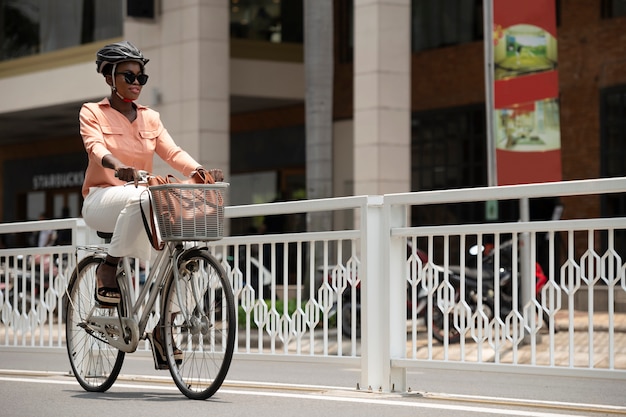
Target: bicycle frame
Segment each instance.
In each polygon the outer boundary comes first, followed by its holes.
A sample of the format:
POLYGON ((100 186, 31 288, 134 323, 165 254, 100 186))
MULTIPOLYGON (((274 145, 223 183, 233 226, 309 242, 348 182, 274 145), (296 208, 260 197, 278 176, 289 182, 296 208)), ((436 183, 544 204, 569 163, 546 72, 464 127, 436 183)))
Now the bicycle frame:
MULTIPOLYGON (((172 267, 177 264, 179 257, 189 250, 199 248, 195 246, 186 249, 181 242, 168 242, 163 250, 159 252, 155 261, 151 263, 151 269, 144 285, 136 298, 135 295, 135 288, 132 282, 132 270, 129 259, 124 257, 117 273, 119 278, 121 271, 126 279, 118 280, 121 292, 126 296, 121 298, 124 305, 122 311, 127 314, 121 314, 117 317, 92 315, 96 309, 94 306, 87 319, 85 326, 104 335, 108 344, 124 352, 129 353, 136 351, 139 341, 145 339, 144 332, 152 310, 159 296, 169 277, 178 278, 178 270, 172 267)), ((194 297, 200 303, 202 299, 198 291, 194 291, 194 297)), ((176 292, 180 298, 180 291, 176 292)))

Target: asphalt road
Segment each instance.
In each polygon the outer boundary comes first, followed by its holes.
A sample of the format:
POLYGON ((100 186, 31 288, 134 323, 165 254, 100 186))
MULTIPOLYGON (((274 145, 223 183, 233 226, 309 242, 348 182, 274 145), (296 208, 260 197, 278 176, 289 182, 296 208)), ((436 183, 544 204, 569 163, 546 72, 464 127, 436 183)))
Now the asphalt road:
POLYGON ((175 415, 194 416, 206 415, 221 416, 343 416, 525 416, 549 417, 570 416, 603 416, 626 415, 626 380, 541 376, 490 372, 425 370, 421 372, 409 372, 408 378, 412 393, 382 393, 357 390, 358 371, 330 364, 312 364, 296 362, 271 362, 235 359, 226 382, 216 395, 205 401, 190 401, 175 388, 167 371, 154 371, 148 354, 127 355, 120 377, 107 393, 87 393, 81 388, 69 373, 69 362, 61 349, 0 350, 0 390, 3 399, 0 416, 78 416, 93 415, 170 417, 175 415))

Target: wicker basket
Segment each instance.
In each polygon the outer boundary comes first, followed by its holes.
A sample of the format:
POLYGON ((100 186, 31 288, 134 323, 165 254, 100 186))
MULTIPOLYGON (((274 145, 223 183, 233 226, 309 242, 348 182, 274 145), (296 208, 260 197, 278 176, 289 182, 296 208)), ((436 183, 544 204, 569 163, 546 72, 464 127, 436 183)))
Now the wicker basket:
POLYGON ((154 214, 162 241, 201 241, 218 240, 223 237, 224 229, 224 209, 229 183, 217 183, 215 184, 168 184, 149 187, 152 199, 154 214))

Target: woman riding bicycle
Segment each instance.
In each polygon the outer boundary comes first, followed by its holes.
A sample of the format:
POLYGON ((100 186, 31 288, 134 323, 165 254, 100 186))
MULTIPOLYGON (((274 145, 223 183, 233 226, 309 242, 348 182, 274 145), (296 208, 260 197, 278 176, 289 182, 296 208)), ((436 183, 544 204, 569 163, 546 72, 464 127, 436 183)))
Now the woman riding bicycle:
MULTIPOLYGON (((135 103, 148 79, 144 71, 149 60, 130 42, 126 41, 107 45, 98 51, 96 57, 97 72, 102 74, 111 91, 110 96, 97 103, 85 103, 80 110, 80 131, 88 157, 88 162, 82 192, 84 199, 82 214, 87 225, 99 231, 113 233, 105 262, 97 270, 96 301, 105 306, 114 306, 119 303, 121 298, 116 276, 117 265, 121 257, 133 257, 148 261, 153 251, 141 218, 141 204, 146 204, 147 198, 145 187, 138 184, 138 170, 152 172, 154 153, 186 177, 205 168, 176 144, 161 122, 159 113, 145 106, 135 103), (134 182, 134 186, 128 186, 127 182, 134 182)), ((217 168, 208 172, 218 181, 223 181, 223 172, 217 168)))

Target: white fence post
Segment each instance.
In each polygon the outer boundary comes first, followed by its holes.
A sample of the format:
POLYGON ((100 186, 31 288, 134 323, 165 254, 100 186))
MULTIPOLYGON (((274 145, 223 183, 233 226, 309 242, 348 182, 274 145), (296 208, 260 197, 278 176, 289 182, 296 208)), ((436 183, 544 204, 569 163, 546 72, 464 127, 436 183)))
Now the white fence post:
MULTIPOLYGON (((407 316, 407 247, 405 238, 391 238, 390 232, 393 227, 406 227, 408 222, 407 207, 403 205, 393 206, 385 203, 384 208, 383 231, 385 238, 389 243, 388 250, 383 258, 387 275, 382 278, 389 287, 389 339, 390 359, 406 358, 407 334, 406 322, 407 316)), ((390 367, 390 391, 405 392, 407 387, 407 376, 405 367, 390 367)))
POLYGON ((362 210, 361 219, 361 229, 362 233, 361 246, 361 300, 362 304, 361 313, 361 365, 362 369, 361 378, 361 385, 366 389, 385 391, 390 391, 389 314, 389 290, 384 269, 385 264, 384 260, 388 251, 389 233, 383 233, 383 196, 369 196, 366 205, 362 210))

